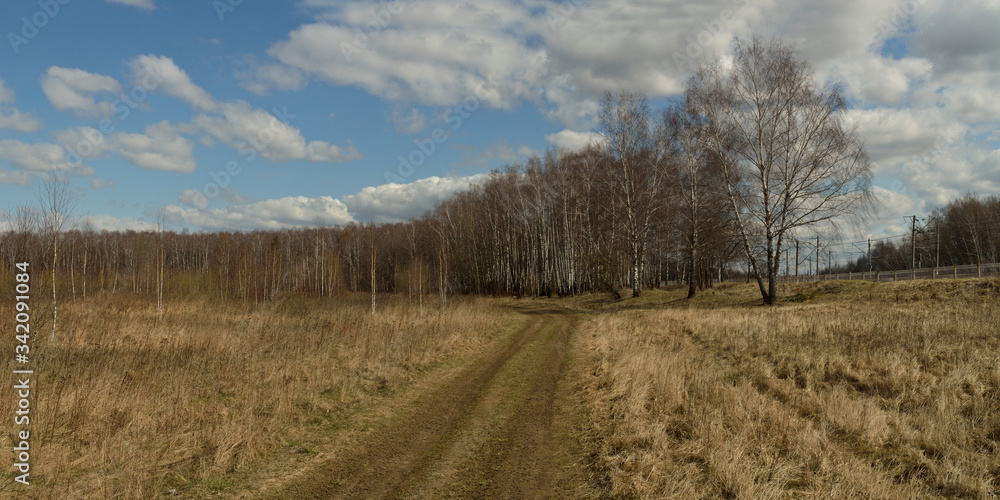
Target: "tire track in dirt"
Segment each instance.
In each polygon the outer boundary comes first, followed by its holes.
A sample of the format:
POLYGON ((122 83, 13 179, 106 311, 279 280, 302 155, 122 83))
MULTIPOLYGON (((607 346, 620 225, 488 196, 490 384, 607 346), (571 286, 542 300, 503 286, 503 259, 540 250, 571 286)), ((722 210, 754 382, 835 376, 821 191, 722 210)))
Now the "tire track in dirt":
POLYGON ((584 481, 586 476, 572 457, 577 454, 564 429, 553 429, 557 414, 565 411, 555 406, 575 320, 563 310, 525 308, 519 311, 537 317, 505 347, 483 357, 380 428, 367 441, 358 443, 355 449, 324 462, 301 478, 264 498, 393 498, 398 497, 435 498, 445 494, 471 498, 549 498, 568 487, 567 483, 584 481), (511 376, 520 378, 521 389, 509 387, 511 376))

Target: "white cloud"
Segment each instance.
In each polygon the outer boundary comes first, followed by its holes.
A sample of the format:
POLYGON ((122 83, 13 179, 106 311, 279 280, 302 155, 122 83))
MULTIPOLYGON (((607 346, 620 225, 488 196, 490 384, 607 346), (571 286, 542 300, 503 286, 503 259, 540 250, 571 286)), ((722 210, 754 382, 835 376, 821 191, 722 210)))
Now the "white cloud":
POLYGON ((68 169, 72 167, 67 160, 66 151, 60 145, 48 143, 35 143, 31 144, 16 140, 0 140, 0 159, 5 160, 13 166, 21 169, 38 172, 49 172, 64 169, 68 169))
POLYGON ((0 110, 0 129, 12 130, 22 132, 30 133, 38 131, 42 128, 42 123, 32 114, 26 113, 13 109, 8 112, 0 110))
POLYGON ((196 190, 186 190, 177 198, 184 206, 172 205, 165 207, 169 222, 178 225, 186 225, 209 231, 276 229, 314 225, 318 218, 325 224, 341 225, 357 221, 396 222, 419 217, 456 192, 467 189, 471 184, 485 180, 487 173, 466 177, 431 177, 406 184, 390 184, 364 188, 361 192, 338 199, 327 196, 314 197, 294 196, 250 202, 237 193, 229 193, 230 202, 225 208, 208 208, 205 197, 196 190))
POLYGON ((259 201, 245 204, 231 205, 222 209, 188 208, 172 205, 164 207, 167 219, 170 223, 178 225, 189 225, 208 230, 240 230, 273 229, 313 225, 318 218, 329 224, 345 224, 353 220, 343 202, 328 196, 309 198, 301 196, 292 196, 283 198, 259 201))
POLYGON ((1000 101, 997 97, 996 89, 1000 87, 1000 70, 991 72, 980 71, 950 74, 935 81, 935 89, 939 97, 938 101, 941 107, 958 118, 970 123, 980 123, 1000 120, 1000 101))
POLYGON ((0 79, 0 130, 11 130, 30 133, 38 131, 42 126, 41 122, 32 114, 22 112, 16 109, 6 109, 6 105, 15 103, 14 92, 7 87, 3 79, 0 79))
POLYGON ((126 231, 131 230, 139 232, 156 230, 156 225, 141 218, 133 217, 117 217, 110 215, 102 214, 104 215, 86 215, 80 218, 78 227, 82 227, 89 226, 93 230, 99 232, 109 231, 107 232, 126 231))
MULTIPOLYGON (((694 3, 648 1, 626 3, 610 0, 547 3, 489 0, 474 3, 431 0, 418 4, 398 2, 401 11, 363 39, 354 28, 366 27, 371 20, 371 4, 364 2, 312 2, 308 5, 323 9, 313 22, 300 26, 268 50, 268 54, 283 65, 304 71, 331 85, 354 85, 394 102, 414 101, 427 105, 451 106, 475 95, 492 108, 511 109, 522 101, 534 102, 553 118, 571 127, 591 127, 601 91, 629 87, 658 97, 681 92, 685 75, 674 61, 674 53, 680 54, 712 24, 713 34, 695 47, 704 54, 727 52, 732 35, 748 33, 750 24, 765 18, 748 0, 718 0, 694 3)), ((868 4, 856 0, 855 11, 868 4)))
POLYGON ((82 160, 90 160, 101 157, 105 152, 113 149, 113 145, 103 133, 92 127, 85 126, 72 129, 57 131, 53 134, 59 144, 63 146, 66 150, 75 154, 82 160))
POLYGON ((14 102, 14 92, 7 87, 4 81, 0 78, 0 105, 5 104, 10 104, 14 102))
POLYGON ((877 108, 866 110, 853 110, 847 114, 849 123, 857 125, 861 136, 865 139, 868 151, 873 161, 877 163, 877 172, 882 172, 905 161, 963 139, 968 127, 937 109, 911 109, 877 108))
POLYGON ((172 59, 165 56, 143 55, 135 58, 129 63, 135 81, 140 82, 149 75, 153 75, 159 83, 158 87, 172 96, 189 103, 196 109, 202 111, 212 111, 218 109, 218 104, 208 92, 193 83, 187 73, 176 65, 172 59))
POLYGON ((182 136, 180 132, 189 132, 189 126, 172 124, 166 121, 147 125, 143 134, 137 133, 117 132, 108 136, 91 127, 83 127, 55 132, 55 137, 63 147, 79 156, 83 160, 91 160, 100 157, 108 152, 115 153, 130 163, 143 169, 185 173, 193 171, 197 165, 193 156, 193 142, 182 136))
POLYGON ((245 89, 256 95, 267 95, 271 90, 288 91, 300 90, 305 87, 308 81, 304 72, 298 69, 281 64, 271 63, 260 63, 257 58, 252 56, 245 59, 246 70, 237 71, 235 75, 245 89))
POLYGON ((0 167, 0 185, 12 185, 27 186, 34 180, 33 176, 27 172, 19 170, 8 170, 0 167))
POLYGON ((1000 29, 1000 4, 990 0, 952 0, 947 2, 919 2, 919 6, 912 16, 914 29, 910 37, 913 49, 917 53, 929 58, 934 64, 936 73, 943 74, 958 72, 987 70, 994 71, 1000 70, 1000 29))
POLYGON ((91 73, 81 69, 66 68, 53 66, 42 76, 40 81, 43 91, 53 107, 60 111, 72 110, 78 113, 92 116, 109 115, 114 111, 111 102, 106 101, 96 102, 93 94, 108 93, 118 93, 121 89, 121 85, 112 77, 91 73))
POLYGON ((353 142, 349 140, 346 147, 342 148, 328 143, 324 141, 313 141, 308 144, 306 148, 307 151, 304 160, 312 162, 323 162, 336 163, 355 160, 363 158, 363 155, 354 147, 353 142))
POLYGON ((135 134, 120 132, 113 135, 111 140, 114 150, 122 157, 134 165, 144 169, 158 170, 185 173, 191 172, 196 168, 196 163, 193 157, 193 143, 179 134, 177 127, 168 122, 163 121, 158 123, 147 126, 144 134, 135 134))
POLYGON ((288 39, 275 44, 267 53, 283 64, 300 69, 334 85, 356 85, 373 94, 396 100, 412 99, 424 104, 451 105, 480 93, 491 107, 509 108, 522 98, 536 98, 545 60, 545 49, 526 46, 524 40, 534 33, 525 30, 524 21, 531 19, 527 9, 507 2, 458 3, 440 0, 420 4, 398 3, 404 9, 389 21, 386 28, 361 48, 348 49, 350 60, 345 56, 344 47, 355 47, 355 26, 365 26, 370 20, 371 4, 353 3, 336 8, 335 12, 321 15, 322 21, 301 26, 289 34, 288 39), (485 85, 492 92, 481 92, 485 85))
POLYGON ((107 0, 108 3, 112 3, 136 7, 141 9, 150 10, 156 9, 153 0, 107 0))
POLYGON ((850 93, 868 103, 898 105, 909 93, 915 84, 921 83, 931 75, 932 64, 925 59, 918 58, 890 59, 871 53, 867 53, 845 58, 831 70, 831 74, 838 76, 845 82, 850 93))
POLYGON ((586 148, 590 144, 600 144, 603 140, 601 134, 594 132, 580 132, 567 129, 554 134, 548 134, 544 138, 557 148, 572 152, 580 151, 586 148))
POLYGON ((333 163, 357 159, 363 156, 349 143, 344 149, 322 141, 306 142, 299 129, 283 122, 270 113, 261 109, 251 107, 246 101, 236 100, 221 104, 222 117, 205 115, 196 116, 192 122, 219 141, 239 150, 254 150, 263 157, 274 162, 301 160, 333 163))
POLYGON ((357 220, 366 220, 371 217, 377 222, 396 222, 422 216, 425 212, 432 210, 437 203, 446 199, 455 193, 468 188, 472 184, 486 179, 486 173, 467 177, 431 177, 418 180, 408 184, 388 184, 366 188, 355 194, 342 197, 344 205, 357 220))

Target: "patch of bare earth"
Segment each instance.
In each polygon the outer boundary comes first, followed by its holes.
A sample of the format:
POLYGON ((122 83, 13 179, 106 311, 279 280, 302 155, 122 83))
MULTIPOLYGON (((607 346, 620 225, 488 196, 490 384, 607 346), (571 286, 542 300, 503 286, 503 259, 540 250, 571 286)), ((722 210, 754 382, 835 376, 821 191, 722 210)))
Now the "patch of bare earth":
POLYGON ((364 440, 265 496, 271 498, 597 498, 586 464, 584 446, 577 437, 583 425, 573 381, 568 379, 567 363, 572 363, 570 347, 575 319, 561 311, 536 309, 524 311, 535 318, 506 345, 483 356, 382 423, 364 440))

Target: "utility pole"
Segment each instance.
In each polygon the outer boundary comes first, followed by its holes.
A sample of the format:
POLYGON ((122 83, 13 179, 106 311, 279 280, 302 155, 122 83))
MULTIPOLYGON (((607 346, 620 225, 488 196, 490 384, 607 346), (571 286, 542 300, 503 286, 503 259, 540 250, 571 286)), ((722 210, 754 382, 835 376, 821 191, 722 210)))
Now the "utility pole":
POLYGON ((916 260, 915 245, 916 223, 916 217, 915 215, 912 216, 911 231, 911 280, 915 279, 916 260))
POLYGON ((828 250, 828 273, 832 272, 832 250, 828 250))
POLYGON ((800 245, 798 240, 796 238, 795 245, 796 250, 795 253, 795 274, 796 278, 798 278, 799 272, 799 249, 800 245))
POLYGON ((821 259, 820 254, 820 238, 818 234, 816 237, 816 271, 817 281, 820 273, 820 263, 821 259))
POLYGON ((935 268, 940 267, 940 223, 938 220, 936 223, 936 251, 935 268))
POLYGON ((873 269, 872 257, 871 250, 871 240, 869 237, 868 242, 868 250, 867 254, 869 267, 869 273, 871 273, 873 269))

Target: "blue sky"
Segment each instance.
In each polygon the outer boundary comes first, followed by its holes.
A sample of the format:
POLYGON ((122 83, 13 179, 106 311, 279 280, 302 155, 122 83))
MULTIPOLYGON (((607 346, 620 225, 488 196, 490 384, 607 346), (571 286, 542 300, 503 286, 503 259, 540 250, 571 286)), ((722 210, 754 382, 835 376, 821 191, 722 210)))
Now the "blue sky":
POLYGON ((210 230, 272 228, 357 221, 392 221, 417 216, 488 170, 555 147, 573 150, 592 140, 597 99, 605 89, 637 88, 659 103, 679 93, 686 75, 677 58, 697 61, 726 51, 732 37, 760 33, 794 41, 822 80, 844 81, 855 108, 845 118, 865 135, 876 167, 876 193, 883 202, 882 217, 860 236, 894 234, 904 229, 903 215, 922 214, 964 192, 1000 194, 1000 98, 1000 5, 990 1, 906 1, 786 2, 750 0, 674 1, 527 0, 351 2, 324 0, 265 2, 130 0, 52 0, 59 10, 51 16, 36 2, 5 2, 0 9, 0 31, 6 34, 0 60, 0 210, 33 198, 39 181, 54 172, 67 171, 80 198, 77 214, 97 229, 146 228, 156 207, 165 209, 172 229, 210 230), (400 168, 400 157, 418 160, 419 165, 400 168), (134 109, 122 103, 121 95, 135 95, 134 109))

